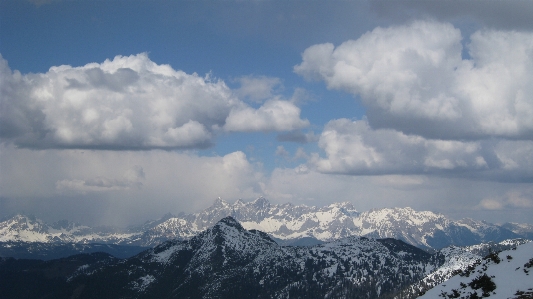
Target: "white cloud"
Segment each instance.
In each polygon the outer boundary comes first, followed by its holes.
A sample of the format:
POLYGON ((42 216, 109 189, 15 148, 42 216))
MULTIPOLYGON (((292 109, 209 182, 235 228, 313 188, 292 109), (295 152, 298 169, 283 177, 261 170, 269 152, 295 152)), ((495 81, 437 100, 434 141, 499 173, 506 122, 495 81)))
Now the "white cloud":
POLYGON ((320 172, 358 175, 377 174, 394 174, 409 173, 413 174, 436 173, 467 173, 492 179, 505 180, 511 177, 520 177, 527 180, 533 179, 533 141, 527 141, 463 141, 426 139, 415 135, 408 135, 391 129, 372 129, 366 120, 353 121, 346 119, 332 120, 327 124, 319 139, 318 146, 324 150, 326 157, 322 158, 316 153, 308 162, 320 172))
POLYGON ((290 102, 277 99, 272 99, 265 102, 262 106, 257 109, 244 105, 231 111, 226 121, 224 128, 227 131, 287 131, 299 129, 309 126, 309 121, 300 119, 300 114, 301 110, 297 106, 290 102))
POLYGON ((301 159, 308 159, 309 157, 309 156, 302 147, 298 147, 296 152, 294 156, 295 161, 296 160, 301 159))
POLYGON ((280 145, 278 146, 277 146, 275 154, 278 156, 279 156, 287 158, 289 156, 289 152, 281 145, 280 145))
POLYGON ((245 76, 238 79, 238 81, 242 86, 234 92, 241 98, 255 102, 262 102, 262 101, 273 97, 277 92, 275 91, 279 88, 282 88, 280 79, 275 77, 255 76, 245 76))
POLYGON ((436 139, 447 139, 495 136, 528 139, 533 136, 533 84, 533 33, 528 33, 488 30, 475 32, 470 38, 469 51, 472 60, 462 59, 462 33, 450 24, 427 21, 416 21, 409 25, 375 29, 354 40, 347 41, 336 47, 332 44, 315 45, 305 50, 302 63, 294 68, 297 73, 309 79, 324 80, 329 88, 343 90, 361 97, 363 104, 368 107, 368 120, 373 127, 392 128, 408 133, 436 139))
POLYGON ((484 198, 486 199, 482 199, 479 204, 478 207, 489 210, 498 210, 502 209, 504 205, 500 202, 497 200, 489 198, 484 198))
POLYGON ((0 57, 0 70, 3 80, 0 90, 3 108, 0 113, 1 135, 4 141, 11 141, 20 146, 39 148, 83 148, 106 149, 202 148, 210 145, 216 132, 229 121, 228 129, 232 131, 290 130, 308 125, 308 121, 300 119, 300 109, 289 101, 271 100, 256 109, 244 104, 223 81, 175 70, 168 65, 159 65, 151 61, 145 53, 131 56, 117 56, 112 60, 75 67, 65 65, 51 68, 47 73, 22 75, 16 71, 12 73, 5 60, 0 57))

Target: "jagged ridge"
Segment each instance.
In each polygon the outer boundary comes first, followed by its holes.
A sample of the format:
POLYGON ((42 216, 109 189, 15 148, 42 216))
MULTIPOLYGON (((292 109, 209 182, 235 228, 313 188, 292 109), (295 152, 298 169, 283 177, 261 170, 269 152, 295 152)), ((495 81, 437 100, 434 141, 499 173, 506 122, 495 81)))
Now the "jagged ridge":
POLYGON ((239 200, 232 204, 218 198, 212 206, 198 213, 178 216, 166 215, 160 220, 147 223, 140 227, 127 230, 92 229, 88 227, 67 223, 63 223, 61 227, 54 228, 38 220, 22 216, 18 216, 0 223, 0 241, 22 241, 96 243, 109 243, 126 245, 153 246, 170 239, 188 239, 215 224, 218 220, 227 216, 231 216, 241 223, 244 228, 261 230, 278 239, 287 240, 305 238, 315 238, 322 241, 329 241, 350 236, 364 236, 378 238, 396 238, 418 247, 439 249, 450 245, 465 246, 491 241, 498 242, 506 239, 524 237, 527 233, 527 228, 532 226, 523 225, 514 232, 496 225, 470 219, 452 221, 442 215, 427 211, 416 211, 410 208, 378 209, 360 213, 349 203, 338 203, 323 207, 287 204, 275 205, 262 198, 246 203, 239 200))

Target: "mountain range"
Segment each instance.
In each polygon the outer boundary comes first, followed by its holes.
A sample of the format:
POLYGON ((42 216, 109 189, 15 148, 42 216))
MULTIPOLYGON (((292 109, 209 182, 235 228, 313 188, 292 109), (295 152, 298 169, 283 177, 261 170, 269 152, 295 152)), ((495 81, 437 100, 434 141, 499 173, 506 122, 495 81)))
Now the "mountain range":
POLYGON ((174 239, 187 240, 214 225, 222 218, 230 216, 237 220, 247 229, 255 229, 265 232, 282 245, 312 245, 352 236, 361 236, 375 238, 394 238, 424 249, 439 249, 451 245, 466 246, 487 242, 499 242, 507 239, 520 238, 532 238, 533 226, 528 224, 507 223, 501 226, 468 218, 456 221, 447 218, 443 215, 427 211, 416 211, 410 208, 385 208, 359 212, 349 203, 337 203, 322 207, 286 204, 271 204, 263 197, 250 202, 237 201, 231 204, 219 198, 208 208, 197 213, 174 215, 168 214, 158 220, 147 222, 141 226, 124 229, 105 227, 89 227, 65 220, 48 224, 34 217, 17 215, 0 222, 0 242, 38 242, 45 243, 110 244, 149 247, 155 246, 165 241, 174 239))
MULTIPOLYGON (((526 258, 533 258, 530 241, 511 240, 495 244, 482 244, 465 248, 450 247, 431 253, 401 241, 389 238, 381 239, 353 236, 313 246, 280 246, 266 233, 253 229, 247 230, 232 217, 225 217, 206 230, 187 240, 169 240, 127 259, 118 259, 103 253, 83 254, 47 261, 0 258, 0 294, 6 298, 222 298, 415 298, 424 293, 429 294, 433 287, 455 275, 470 272, 484 261, 479 254, 489 251, 489 260, 494 255, 493 250, 499 248, 515 250, 518 264, 526 258)), ((524 266, 527 275, 531 266, 524 266)), ((526 288, 518 291, 528 292, 526 288)))

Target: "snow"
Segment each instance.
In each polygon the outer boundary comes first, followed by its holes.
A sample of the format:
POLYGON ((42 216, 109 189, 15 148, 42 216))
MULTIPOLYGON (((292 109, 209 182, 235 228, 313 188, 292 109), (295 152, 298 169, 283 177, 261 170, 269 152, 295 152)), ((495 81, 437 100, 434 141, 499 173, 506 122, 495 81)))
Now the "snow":
POLYGON ((439 214, 428 211, 416 211, 411 208, 390 208, 376 209, 360 213, 349 203, 335 203, 319 208, 313 206, 284 204, 270 204, 264 197, 251 202, 244 202, 240 200, 231 205, 220 198, 215 201, 213 206, 199 213, 168 218, 163 221, 153 221, 153 225, 147 225, 142 229, 125 231, 105 232, 79 225, 68 226, 68 228, 55 229, 39 220, 19 215, 7 221, 0 222, 0 241, 52 242, 101 243, 128 244, 146 246, 155 246, 165 240, 177 238, 182 239, 189 239, 213 225, 223 217, 233 216, 242 223, 244 228, 260 230, 280 239, 295 239, 305 237, 313 237, 323 241, 332 241, 336 239, 354 235, 381 238, 400 238, 412 245, 432 248, 426 241, 433 237, 436 230, 443 231, 448 239, 454 240, 453 232, 448 229, 453 225, 468 228, 483 241, 487 232, 499 227, 470 219, 452 221, 439 214))
POLYGON ((155 277, 151 275, 147 275, 142 277, 141 277, 135 281, 132 281, 131 283, 132 287, 131 288, 140 292, 143 292, 149 285, 155 281, 155 277))
MULTIPOLYGON (((525 291, 531 290, 533 286, 533 268, 529 268, 532 272, 528 274, 524 272, 524 265, 531 259, 533 259, 533 241, 525 244, 518 246, 516 250, 501 251, 498 255, 501 260, 499 264, 489 260, 485 260, 475 268, 474 272, 468 277, 457 275, 428 291, 421 298, 438 298, 441 293, 445 292, 451 294, 453 289, 463 292, 463 297, 474 291, 467 285, 474 279, 484 273, 488 275, 496 285, 496 289, 490 295, 490 297, 499 298, 513 298, 518 290, 525 291), (461 289, 461 283, 466 284, 466 288, 461 289), (511 255, 512 259, 506 257, 511 255)), ((481 290, 477 290, 478 295, 481 296, 481 290)))
MULTIPOLYGON (((170 246, 164 250, 161 251, 153 254, 151 261, 156 262, 157 262, 164 264, 169 264, 174 253, 184 249, 182 242, 177 244, 172 245, 174 246, 170 246)), ((158 249, 158 247, 155 248, 151 250, 154 251, 158 249)))
POLYGON ((316 213, 316 217, 317 217, 321 224, 326 224, 331 222, 335 220, 335 214, 340 214, 338 213, 331 213, 335 211, 339 211, 339 209, 337 208, 333 208, 331 212, 318 212, 316 213))

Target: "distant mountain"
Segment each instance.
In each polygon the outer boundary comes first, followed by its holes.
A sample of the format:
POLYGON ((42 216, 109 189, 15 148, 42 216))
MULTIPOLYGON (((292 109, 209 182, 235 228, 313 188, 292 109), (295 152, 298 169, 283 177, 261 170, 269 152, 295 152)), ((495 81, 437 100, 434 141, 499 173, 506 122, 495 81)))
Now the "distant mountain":
POLYGON ((65 220, 49 224, 33 216, 26 216, 20 214, 0 222, 0 242, 16 241, 21 242, 63 243, 80 243, 84 244, 91 243, 103 243, 118 244, 127 243, 138 233, 137 231, 123 230, 107 227, 99 227, 93 228, 65 220))
POLYGON ((426 298, 430 299, 437 298, 481 298, 485 297, 492 298, 503 298, 522 299, 533 298, 533 241, 520 246, 513 250, 509 250, 491 254, 483 259, 475 263, 468 269, 456 271, 456 275, 442 283, 427 291, 421 298, 426 298))
POLYGON ((440 214, 427 211, 418 212, 410 208, 378 209, 360 213, 349 203, 338 203, 323 207, 286 204, 270 204, 265 198, 259 198, 254 201, 246 203, 239 200, 232 204, 220 199, 216 200, 212 206, 198 213, 169 218, 146 230, 133 244, 148 246, 153 245, 160 241, 173 238, 187 239, 215 224, 217 220, 227 216, 231 216, 238 220, 246 229, 255 229, 263 231, 277 239, 284 240, 283 244, 291 244, 302 238, 309 240, 316 239, 322 241, 330 241, 350 236, 364 236, 376 238, 393 238, 402 240, 409 244, 428 249, 439 249, 450 245, 465 246, 477 244, 483 242, 498 242, 508 239, 525 237, 523 233, 518 234, 508 229, 482 221, 463 219, 459 221, 453 221, 440 214))
POLYGON ((449 219, 442 215, 427 211, 416 211, 410 208, 383 208, 360 213, 349 203, 337 203, 322 207, 286 204, 271 204, 263 197, 250 202, 237 201, 232 204, 218 198, 212 206, 198 213, 176 216, 168 214, 159 220, 148 222, 141 226, 122 230, 110 228, 92 228, 65 221, 49 225, 35 218, 18 215, 0 223, 0 241, 12 241, 60 243, 100 243, 151 247, 171 239, 187 240, 214 225, 219 219, 230 216, 240 222, 244 228, 261 230, 287 245, 310 245, 352 236, 363 236, 377 238, 394 238, 424 249, 439 249, 450 245, 465 246, 486 242, 499 242, 510 238, 531 237, 533 230, 531 226, 508 224, 500 226, 481 221, 466 219, 455 221, 449 219))
POLYGON ((523 224, 515 223, 509 223, 509 222, 502 225, 501 226, 501 227, 509 230, 517 234, 529 239, 533 240, 533 225, 531 224, 521 223, 523 224))

